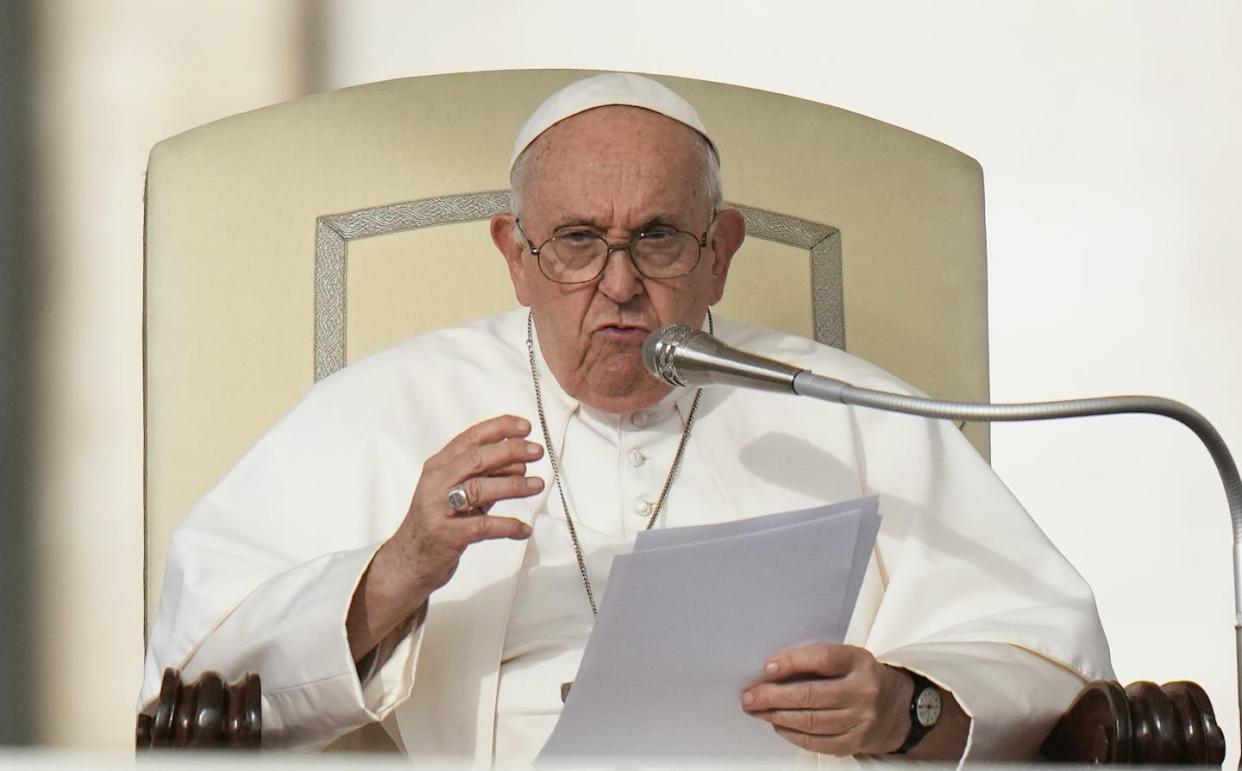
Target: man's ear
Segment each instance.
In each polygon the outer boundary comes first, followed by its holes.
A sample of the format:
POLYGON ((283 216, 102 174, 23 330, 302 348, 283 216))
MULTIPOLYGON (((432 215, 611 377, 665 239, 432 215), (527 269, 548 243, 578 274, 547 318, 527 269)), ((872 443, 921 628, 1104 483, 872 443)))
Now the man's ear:
POLYGON ((515 215, 505 212, 493 216, 490 222, 490 233, 494 244, 505 259, 517 301, 524 306, 529 306, 526 279, 524 255, 526 250, 524 242, 517 227, 515 215))
POLYGON ((745 239, 746 227, 744 216, 737 209, 723 209, 718 213, 707 244, 711 248, 712 264, 712 285, 711 304, 716 304, 722 299, 729 269, 733 257, 745 239))

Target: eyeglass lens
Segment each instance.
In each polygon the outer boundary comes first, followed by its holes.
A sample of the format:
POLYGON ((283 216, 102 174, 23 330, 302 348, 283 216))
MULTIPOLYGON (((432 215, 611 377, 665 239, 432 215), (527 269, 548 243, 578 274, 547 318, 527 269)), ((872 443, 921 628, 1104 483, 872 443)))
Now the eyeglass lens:
POLYGON ((601 273, 611 252, 628 248, 637 271, 650 278, 671 278, 686 275, 696 267, 699 255, 698 247, 699 241, 691 234, 674 230, 646 232, 629 244, 610 244, 603 238, 593 233, 577 232, 557 236, 540 248, 540 267, 551 280, 569 283, 592 280, 601 273))

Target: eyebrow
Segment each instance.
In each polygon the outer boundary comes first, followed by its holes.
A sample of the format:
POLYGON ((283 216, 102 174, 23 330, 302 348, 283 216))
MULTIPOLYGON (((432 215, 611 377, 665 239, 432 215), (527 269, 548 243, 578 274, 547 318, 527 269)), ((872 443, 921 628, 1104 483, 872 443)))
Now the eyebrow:
MULTIPOLYGON (((553 228, 553 233, 567 228, 582 227, 588 227, 601 232, 608 230, 607 225, 591 217, 571 216, 553 228)), ((676 222, 677 218, 667 213, 660 213, 649 218, 632 232, 644 232, 655 226, 664 226, 677 227, 676 222)))
POLYGON ((588 227, 597 230, 606 230, 607 228, 599 222, 591 218, 581 217, 570 217, 565 221, 553 227, 554 232, 568 228, 581 227, 588 227))

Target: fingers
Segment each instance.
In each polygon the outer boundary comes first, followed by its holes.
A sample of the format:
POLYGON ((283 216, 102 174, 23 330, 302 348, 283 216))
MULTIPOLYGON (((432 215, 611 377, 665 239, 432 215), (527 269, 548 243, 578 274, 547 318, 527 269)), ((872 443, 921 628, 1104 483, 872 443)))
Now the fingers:
POLYGON ((848 694, 835 681, 820 679, 805 679, 784 683, 761 683, 750 688, 743 695, 742 703, 745 710, 753 713, 774 710, 793 710, 838 709, 849 705, 847 698, 848 694))
MULTIPOLYGON (((511 476, 516 477, 525 477, 527 468, 525 463, 516 463, 494 469, 490 472, 490 476, 497 477, 511 476)), ((480 504, 465 512, 455 512, 463 514, 489 513, 492 503, 480 504)), ((536 493, 542 489, 542 481, 532 477, 529 481, 536 481, 540 483, 529 489, 536 493)), ((472 502, 476 500, 467 493, 472 502)), ((516 494, 510 497, 520 497, 516 494)))
POLYGON ((492 470, 491 473, 492 476, 525 476, 526 472, 526 463, 514 463, 509 465, 500 467, 492 470))
POLYGON ((838 709, 867 698, 867 684, 865 678, 849 678, 858 668, 859 663, 871 655, 864 650, 851 646, 818 644, 781 651, 766 662, 761 680, 745 691, 742 699, 743 707, 749 712, 777 710, 838 709))
POLYGON ((405 516, 395 533, 381 549, 386 559, 373 561, 371 572, 377 584, 396 588, 388 593, 402 599, 396 602, 405 613, 412 611, 404 597, 421 602, 448 582, 456 570, 463 551, 472 543, 499 538, 522 539, 530 537, 531 527, 514 518, 488 515, 488 510, 499 501, 533 496, 544 490, 543 480, 527 476, 527 464, 542 457, 543 447, 526 439, 532 428, 529 421, 509 414, 480 422, 462 432, 424 462, 405 516), (450 490, 461 484, 467 500, 462 512, 449 503, 450 490))
POLYGON ((503 500, 527 497, 542 491, 544 485, 543 480, 537 477, 513 476, 474 477, 461 482, 471 506, 476 509, 487 510, 495 503, 503 500))
POLYGON ((887 752, 899 745, 905 731, 909 697, 899 698, 904 675, 879 664, 867 650, 853 646, 818 644, 782 651, 765 662, 763 678, 742 694, 742 706, 746 712, 771 724, 778 734, 800 747, 817 752, 838 755, 887 752))
POLYGON ((837 755, 851 755, 867 751, 869 733, 877 718, 875 701, 847 686, 843 679, 810 679, 789 683, 762 683, 751 688, 743 696, 743 708, 750 714, 771 724, 778 734, 800 747, 816 752, 837 755))
MULTIPOLYGON (((835 707, 778 708, 759 710, 760 705, 792 703, 814 705, 820 702, 820 694, 828 694, 826 701, 834 702, 831 688, 816 688, 812 681, 774 695, 760 693, 754 696, 746 708, 751 715, 770 723, 775 731, 784 738, 802 748, 816 752, 837 755, 852 755, 864 750, 866 730, 874 721, 874 712, 869 704, 852 704, 835 707)), ((751 693, 770 686, 758 686, 747 693, 751 693)), ((821 685, 829 681, 818 681, 821 685)))
POLYGON ((854 711, 845 709, 827 710, 804 709, 806 710, 776 710, 755 715, 777 727, 807 734, 822 736, 834 736, 847 733, 860 725, 863 721, 854 711))
POLYGON ((512 415, 502 415, 482 421, 468 428, 448 442, 440 453, 446 455, 456 455, 473 447, 498 443, 505 439, 520 439, 529 435, 532 427, 528 420, 512 415))
POLYGON ((840 677, 848 674, 872 659, 871 654, 864 649, 855 646, 822 644, 816 644, 785 650, 772 657, 765 663, 762 681, 769 682, 778 681, 801 675, 811 674, 822 677, 840 677))
POLYGON ((531 429, 530 421, 510 415, 503 415, 475 424, 449 441, 441 451, 426 461, 411 509, 418 508, 431 517, 486 514, 493 504, 503 499, 527 497, 543 490, 543 481, 527 476, 527 464, 543 456, 543 447, 525 439, 531 429), (447 504, 447 492, 456 485, 463 485, 469 504, 467 509, 457 511, 447 504))
POLYGON ((531 527, 522 521, 508 517, 485 515, 462 520, 459 530, 461 539, 460 548, 464 548, 472 544, 487 540, 501 539, 506 538, 516 540, 521 540, 529 537, 532 532, 531 527))
POLYGON ((856 731, 850 731, 834 736, 828 736, 811 734, 778 726, 773 726, 776 733, 797 746, 812 752, 840 756, 854 755, 860 751, 855 736, 856 731))
POLYGON ((446 478, 453 484, 462 483, 469 479, 494 475, 501 470, 509 471, 516 467, 538 459, 542 456, 543 450, 540 445, 523 439, 510 437, 492 443, 459 447, 455 452, 444 451, 436 458, 445 466, 446 478))
POLYGON ((463 484, 473 509, 484 511, 493 503, 504 498, 523 497, 542 491, 542 484, 499 486, 485 483, 494 478, 524 479, 526 471, 526 464, 542 457, 543 449, 539 444, 525 440, 531 429, 530 422, 508 414, 483 421, 467 429, 453 439, 435 456, 428 461, 425 471, 431 471, 439 483, 449 487, 458 484, 463 484))
POLYGON ((743 707, 750 712, 774 710, 839 709, 859 704, 874 704, 879 698, 880 683, 873 657, 864 649, 851 646, 831 645, 816 645, 784 651, 765 663, 764 679, 743 693, 743 707))

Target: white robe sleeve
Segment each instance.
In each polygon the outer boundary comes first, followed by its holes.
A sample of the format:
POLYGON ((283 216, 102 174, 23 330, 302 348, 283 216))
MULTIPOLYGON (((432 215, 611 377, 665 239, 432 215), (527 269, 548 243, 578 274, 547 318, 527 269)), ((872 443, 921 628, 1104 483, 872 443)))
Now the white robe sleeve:
POLYGON ((992 761, 1035 757, 1042 743, 1069 704, 1087 682, 1084 676, 1042 656, 1010 644, 989 642, 917 643, 890 651, 878 657, 883 662, 922 674, 953 695, 971 719, 971 727, 962 761, 992 761))
MULTIPOLYGON (((885 593, 865 644, 880 660, 921 673, 950 690, 972 719, 966 758, 981 760, 1030 758, 1087 679, 1113 678, 1107 646, 1091 591, 953 424, 857 408, 855 412, 865 490, 880 492, 880 509, 884 518, 876 553, 885 593)), ((858 384, 894 390, 893 382, 858 384)))
POLYGON ((345 621, 355 588, 378 547, 403 517, 420 468, 409 468, 408 452, 392 452, 392 440, 381 431, 359 429, 329 388, 318 387, 270 433, 194 509, 172 539, 158 615, 148 647, 140 705, 157 697, 164 667, 178 667, 188 682, 205 671, 218 671, 228 680, 250 671, 262 675, 264 745, 280 747, 321 746, 365 723, 382 720, 410 693, 422 626, 385 645, 376 671, 361 681, 346 638, 345 621))

